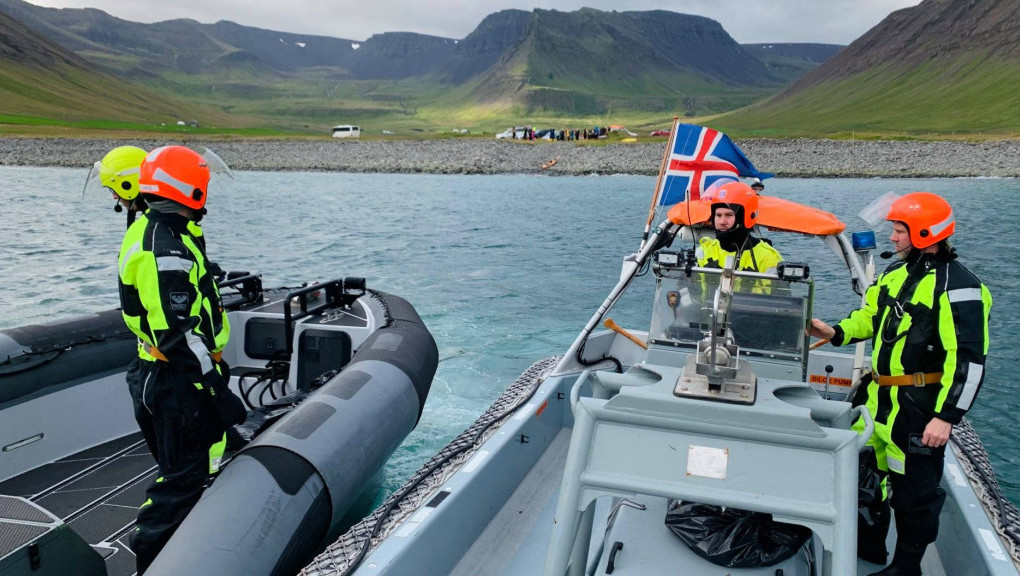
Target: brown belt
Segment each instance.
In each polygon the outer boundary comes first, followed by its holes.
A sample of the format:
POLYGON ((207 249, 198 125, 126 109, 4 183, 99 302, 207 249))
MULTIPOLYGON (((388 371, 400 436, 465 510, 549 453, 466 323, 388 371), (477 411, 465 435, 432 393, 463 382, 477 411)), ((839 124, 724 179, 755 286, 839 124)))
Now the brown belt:
MULTIPOLYGON (((158 360, 168 362, 167 357, 156 347, 143 342, 143 349, 149 354, 158 360)), ((219 363, 222 358, 222 352, 210 352, 210 356, 215 362, 219 363)))
POLYGON ((875 378, 879 386, 922 386, 941 382, 944 373, 917 373, 892 376, 884 376, 880 375, 875 378))

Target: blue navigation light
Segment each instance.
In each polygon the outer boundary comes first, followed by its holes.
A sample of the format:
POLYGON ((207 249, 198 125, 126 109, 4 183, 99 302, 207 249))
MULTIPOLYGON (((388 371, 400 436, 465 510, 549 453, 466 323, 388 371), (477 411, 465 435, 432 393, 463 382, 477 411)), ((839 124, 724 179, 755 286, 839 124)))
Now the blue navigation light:
POLYGON ((876 243, 875 232, 868 230, 870 231, 856 232, 852 233, 852 246, 855 251, 860 252, 876 249, 876 243))

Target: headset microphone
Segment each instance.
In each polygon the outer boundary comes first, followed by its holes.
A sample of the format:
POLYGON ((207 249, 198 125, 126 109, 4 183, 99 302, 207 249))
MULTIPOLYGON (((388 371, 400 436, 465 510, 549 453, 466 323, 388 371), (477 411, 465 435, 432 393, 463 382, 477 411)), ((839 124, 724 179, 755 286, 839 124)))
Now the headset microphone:
POLYGON ((886 260, 892 258, 893 256, 909 250, 913 247, 912 246, 908 246, 900 250, 894 252, 892 251, 884 251, 879 255, 882 259, 886 260))
POLYGON ((123 207, 118 201, 113 208, 116 213, 120 213, 123 212, 123 207))

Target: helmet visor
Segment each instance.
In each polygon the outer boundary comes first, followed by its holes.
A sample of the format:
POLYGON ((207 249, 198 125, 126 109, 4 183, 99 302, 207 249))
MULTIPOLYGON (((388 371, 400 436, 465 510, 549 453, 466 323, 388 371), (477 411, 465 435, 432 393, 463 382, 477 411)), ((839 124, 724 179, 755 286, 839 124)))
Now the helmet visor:
POLYGON ((890 223, 886 219, 892 206, 901 195, 891 191, 883 194, 875 199, 859 212, 859 217, 865 221, 872 230, 879 231, 890 227, 890 223))
POLYGON ((122 185, 130 177, 138 177, 139 167, 130 167, 114 173, 107 172, 106 176, 107 182, 103 181, 102 161, 96 161, 91 167, 82 190, 82 199, 91 198, 108 199, 110 195, 115 194, 125 200, 133 199, 137 192, 131 193, 130 188, 126 190, 118 190, 117 182, 122 185))
POLYGON ((201 148, 200 150, 196 150, 202 157, 205 161, 209 169, 212 174, 224 174, 232 180, 234 179, 233 173, 227 164, 216 154, 208 148, 201 148))
POLYGON ((101 178, 101 161, 96 161, 92 166, 88 174, 82 190, 82 201, 85 201, 86 197, 90 199, 99 199, 104 200, 109 199, 111 194, 116 194, 113 189, 103 185, 101 178))

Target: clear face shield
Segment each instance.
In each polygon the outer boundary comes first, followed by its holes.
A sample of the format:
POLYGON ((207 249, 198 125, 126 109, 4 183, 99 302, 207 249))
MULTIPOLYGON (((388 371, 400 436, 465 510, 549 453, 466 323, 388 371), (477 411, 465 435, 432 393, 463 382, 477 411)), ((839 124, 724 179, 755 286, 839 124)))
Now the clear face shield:
POLYGON ((234 176, 232 171, 229 167, 219 156, 209 149, 204 147, 195 151, 200 154, 205 161, 207 166, 212 174, 222 174, 226 176, 231 180, 234 180, 234 176))
MULTIPOLYGON (((112 187, 103 181, 102 174, 102 161, 96 161, 90 169, 82 189, 82 201, 95 199, 97 202, 108 199, 115 201, 114 210, 120 213, 129 200, 112 187)), ((129 176, 137 176, 140 168, 132 167, 108 175, 109 183, 122 182, 129 176)))
POLYGON ((879 196, 858 213, 859 217, 868 223, 869 227, 876 232, 876 235, 890 235, 892 230, 892 224, 886 218, 893 204, 901 195, 890 191, 879 196))

